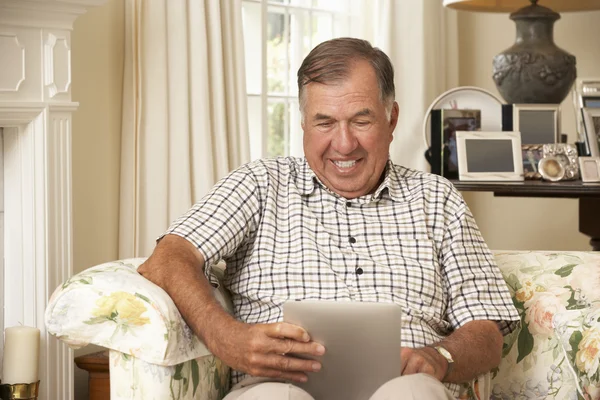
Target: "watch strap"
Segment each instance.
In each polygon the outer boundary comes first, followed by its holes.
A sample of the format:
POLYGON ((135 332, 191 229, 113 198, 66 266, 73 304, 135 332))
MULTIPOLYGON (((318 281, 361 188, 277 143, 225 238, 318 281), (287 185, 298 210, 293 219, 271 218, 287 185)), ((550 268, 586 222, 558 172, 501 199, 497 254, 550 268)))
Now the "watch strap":
POLYGON ((442 346, 433 346, 434 349, 447 360, 447 369, 445 374, 443 378, 441 379, 443 380, 450 374, 452 370, 454 365, 454 361, 451 354, 447 349, 442 346))

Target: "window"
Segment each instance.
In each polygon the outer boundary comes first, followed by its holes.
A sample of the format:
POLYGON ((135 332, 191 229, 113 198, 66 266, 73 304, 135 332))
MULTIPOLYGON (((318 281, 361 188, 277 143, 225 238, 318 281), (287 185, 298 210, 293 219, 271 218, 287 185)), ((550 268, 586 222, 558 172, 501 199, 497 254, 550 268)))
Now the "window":
POLYGON ((362 0, 243 0, 243 21, 246 69, 251 158, 272 157, 282 155, 302 156, 302 133, 297 95, 297 71, 303 59, 315 45, 331 38, 346 36, 356 36, 359 23, 356 10, 361 10, 362 0))

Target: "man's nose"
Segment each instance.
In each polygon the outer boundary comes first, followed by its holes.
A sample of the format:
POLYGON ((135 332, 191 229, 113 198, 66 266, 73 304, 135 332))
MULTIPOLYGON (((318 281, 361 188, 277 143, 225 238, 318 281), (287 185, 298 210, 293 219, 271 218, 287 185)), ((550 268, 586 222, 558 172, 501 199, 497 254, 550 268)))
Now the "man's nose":
POLYGON ((339 128, 335 134, 332 142, 332 146, 335 151, 341 154, 349 154, 353 152, 358 146, 358 141, 348 123, 342 122, 344 123, 339 124, 339 128))

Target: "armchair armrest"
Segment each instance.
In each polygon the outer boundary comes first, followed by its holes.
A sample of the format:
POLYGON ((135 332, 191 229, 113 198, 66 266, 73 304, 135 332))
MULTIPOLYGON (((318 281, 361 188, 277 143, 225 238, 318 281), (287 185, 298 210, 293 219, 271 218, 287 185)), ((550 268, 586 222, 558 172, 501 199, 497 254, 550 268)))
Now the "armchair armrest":
MULTIPOLYGON (((210 354, 208 350, 186 324, 172 300, 165 291, 140 275, 136 268, 144 262, 146 258, 137 258, 110 262, 93 267, 73 276, 56 289, 49 302, 45 316, 47 331, 74 348, 82 347, 91 343, 134 356, 148 363, 167 366, 176 364, 210 354)), ((227 293, 220 287, 214 293, 226 310, 232 312, 231 304, 227 293)))

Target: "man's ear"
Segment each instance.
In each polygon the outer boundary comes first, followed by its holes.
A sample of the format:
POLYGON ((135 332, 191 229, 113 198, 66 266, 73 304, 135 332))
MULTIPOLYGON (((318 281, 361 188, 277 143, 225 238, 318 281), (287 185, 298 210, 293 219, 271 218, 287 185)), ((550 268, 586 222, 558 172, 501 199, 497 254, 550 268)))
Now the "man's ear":
POLYGON ((393 132, 397 124, 399 116, 399 106, 397 102, 395 101, 392 108, 390 118, 390 127, 392 131, 393 132))

